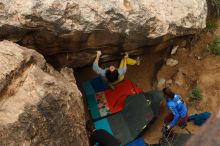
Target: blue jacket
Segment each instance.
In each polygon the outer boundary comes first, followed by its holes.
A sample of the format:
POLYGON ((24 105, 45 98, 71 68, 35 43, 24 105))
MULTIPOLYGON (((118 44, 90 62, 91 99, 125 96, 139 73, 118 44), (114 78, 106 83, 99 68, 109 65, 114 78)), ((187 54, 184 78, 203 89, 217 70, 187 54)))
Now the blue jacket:
POLYGON ((175 94, 173 99, 167 99, 167 103, 166 101, 167 106, 173 114, 174 116, 172 120, 169 124, 169 125, 171 128, 175 126, 175 125, 179 119, 185 117, 187 114, 187 108, 183 101, 184 100, 182 100, 180 95, 175 94))

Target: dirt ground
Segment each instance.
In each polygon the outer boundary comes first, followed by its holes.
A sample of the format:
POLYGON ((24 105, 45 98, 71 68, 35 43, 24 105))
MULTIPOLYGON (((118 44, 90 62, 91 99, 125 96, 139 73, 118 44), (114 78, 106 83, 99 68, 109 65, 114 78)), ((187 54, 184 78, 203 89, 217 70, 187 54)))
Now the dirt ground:
MULTIPOLYGON (((215 38, 216 36, 220 35, 220 27, 213 33, 204 33, 199 36, 198 41, 194 44, 192 48, 178 48, 176 55, 171 55, 168 57, 178 60, 179 63, 175 66, 171 67, 164 64, 159 71, 157 75, 155 75, 161 63, 161 59, 163 58, 163 53, 154 53, 150 52, 141 57, 141 64, 138 66, 129 66, 127 71, 126 78, 127 79, 131 80, 144 89, 144 91, 148 91, 153 89, 153 80, 158 79, 158 80, 163 78, 167 81, 172 81, 172 83, 169 83, 174 92, 179 93, 187 104, 189 109, 189 114, 199 113, 205 111, 213 112, 217 108, 219 107, 220 101, 219 94, 220 96, 220 57, 209 54, 206 50, 207 44, 211 43, 215 38), (190 104, 188 100, 189 100, 189 93, 196 84, 199 86, 202 92, 203 98, 201 102, 197 104, 190 104), (179 71, 183 75, 177 76, 179 71)), ((160 108, 160 113, 158 117, 151 127, 147 131, 144 136, 146 143, 158 143, 159 139, 161 136, 161 130, 163 123, 163 118, 166 116, 167 110, 164 102, 160 108)), ((93 72, 91 66, 84 68, 75 70, 75 74, 78 85, 79 84, 96 76, 93 72)), ((190 122, 187 127, 192 133, 199 132, 199 127, 190 122)), ((184 133, 187 132, 177 127, 173 128, 177 132, 182 132, 184 133)), ((108 66, 111 62, 106 64, 102 65, 102 67, 108 66)), ((218 21, 219 27, 220 25, 220 21, 218 21)), ((112 63, 116 65, 119 63, 112 63)))
MULTIPOLYGON (((187 48, 179 48, 176 54, 170 56, 170 57, 179 61, 178 65, 172 67, 165 65, 163 66, 157 75, 157 80, 162 78, 167 81, 172 79, 171 87, 175 93, 179 93, 187 104, 189 110, 189 114, 199 113, 205 111, 214 112, 219 107, 220 101, 219 97, 220 93, 220 85, 219 87, 220 79, 220 57, 209 54, 206 50, 207 44, 212 43, 216 36, 220 36, 220 28, 218 28, 213 34, 209 33, 202 34, 198 39, 198 40, 191 49, 187 48), (195 104, 189 103, 189 94, 192 89, 196 84, 200 87, 203 97, 202 102, 195 104), (176 77, 179 70, 183 75, 180 77, 176 77)), ((145 141, 149 143, 157 143, 159 138, 161 137, 161 127, 163 123, 163 119, 166 115, 166 111, 165 102, 161 107, 161 112, 158 118, 154 124, 150 128, 145 135, 145 141)), ((194 125, 192 122, 189 122, 187 127, 193 134, 199 131, 199 127, 194 125)), ((186 131, 179 128, 175 126, 174 131, 182 133, 186 133, 186 131)), ((220 21, 218 21, 219 27, 220 25, 220 21)))

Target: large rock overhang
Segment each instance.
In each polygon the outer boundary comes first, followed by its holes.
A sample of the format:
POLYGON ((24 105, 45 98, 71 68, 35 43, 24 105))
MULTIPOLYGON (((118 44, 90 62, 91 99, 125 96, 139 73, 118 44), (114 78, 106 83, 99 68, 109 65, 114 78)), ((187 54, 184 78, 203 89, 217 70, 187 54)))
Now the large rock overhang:
MULTIPOLYGON (((140 54, 144 52, 143 48, 147 49, 150 46, 155 46, 165 40, 175 37, 198 33, 206 26, 207 6, 206 0, 199 0, 193 1, 187 0, 161 1, 147 0, 143 1, 139 0, 121 0, 116 2, 113 0, 98 1, 92 0, 85 1, 81 0, 64 1, 56 0, 50 0, 39 1, 29 0, 13 1, 1 0, 0 5, 0 38, 10 40, 24 46, 35 49, 46 57, 50 63, 59 66, 81 67, 91 63, 94 59, 96 50, 102 50, 104 54, 113 55, 118 54, 123 49, 132 54, 140 54)), ((110 60, 108 58, 103 60, 110 60)))

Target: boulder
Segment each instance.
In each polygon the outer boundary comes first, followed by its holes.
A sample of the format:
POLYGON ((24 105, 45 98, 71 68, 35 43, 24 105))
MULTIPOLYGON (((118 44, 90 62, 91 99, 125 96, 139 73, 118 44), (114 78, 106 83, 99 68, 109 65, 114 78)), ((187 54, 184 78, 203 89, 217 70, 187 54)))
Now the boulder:
POLYGON ((213 113, 212 114, 211 118, 201 127, 198 133, 197 133, 193 136, 190 139, 185 145, 186 146, 191 146, 195 145, 204 146, 219 146, 220 141, 219 137, 220 135, 219 133, 220 129, 219 125, 220 119, 220 111, 217 107, 217 112, 213 113))
POLYGON ((163 78, 161 78, 160 80, 159 78, 157 85, 157 89, 163 89, 165 86, 165 82, 167 81, 163 78))
POLYGON ((177 51, 178 47, 179 48, 178 44, 176 47, 175 45, 171 51, 171 55, 175 55, 177 51))
POLYGON ((170 79, 166 81, 166 87, 171 87, 173 83, 173 81, 174 80, 170 79))
POLYGON ((114 56, 124 49, 132 54, 137 54, 144 53, 142 47, 156 45, 162 41, 165 35, 166 40, 170 38, 197 33, 206 26, 207 6, 206 0, 156 0, 122 0, 118 1, 114 0, 102 0, 100 1, 94 0, 22 0, 0 0, 0 38, 10 40, 24 46, 35 49, 43 54, 51 63, 60 67, 66 66, 79 67, 86 65, 92 62, 95 56, 95 50, 100 49, 106 54, 114 56))
POLYGON ((166 62, 167 67, 168 66, 171 66, 172 67, 177 65, 178 64, 178 60, 176 60, 172 58, 168 58, 166 62))
POLYGON ((185 81, 184 77, 184 73, 180 70, 178 70, 174 77, 174 80, 175 84, 176 84, 180 86, 184 85, 185 81))
POLYGON ((0 145, 7 145, 11 146, 18 145, 63 145, 84 146, 88 146, 88 140, 85 128, 85 118, 84 113, 85 113, 81 94, 76 85, 72 69, 66 68, 63 69, 59 72, 54 69, 48 64, 46 62, 42 55, 33 50, 25 48, 8 41, 2 41, 0 44, 0 83, 1 81, 0 91, 0 145))

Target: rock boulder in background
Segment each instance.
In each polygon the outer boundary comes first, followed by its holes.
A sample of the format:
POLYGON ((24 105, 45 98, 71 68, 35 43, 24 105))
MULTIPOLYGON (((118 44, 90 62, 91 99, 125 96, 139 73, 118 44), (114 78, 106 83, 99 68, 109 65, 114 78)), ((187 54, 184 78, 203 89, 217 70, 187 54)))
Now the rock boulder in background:
MULTIPOLYGON (((94 58, 95 50, 100 49, 106 54, 111 55, 118 54, 122 45, 126 51, 132 54, 139 54, 144 52, 139 47, 156 45, 162 41, 164 36, 168 39, 176 36, 180 36, 197 33, 206 26, 207 7, 206 0, 156 0, 103 0, 99 1, 95 0, 9 0, 0 0, 0 38, 11 40, 29 48, 33 48, 40 52, 54 65, 60 67, 65 66, 80 67, 88 64, 92 62, 94 58)), ((106 57, 104 60, 111 59, 106 57)))
POLYGON ((33 50, 25 48, 8 41, 2 41, 0 44, 0 79, 1 83, 0 90, 0 145, 14 146, 17 145, 40 145, 44 146, 53 145, 57 145, 88 146, 88 140, 85 128, 85 113, 81 96, 81 94, 76 85, 72 70, 68 68, 64 68, 59 72, 55 70, 51 66, 47 64, 42 55, 33 50))

